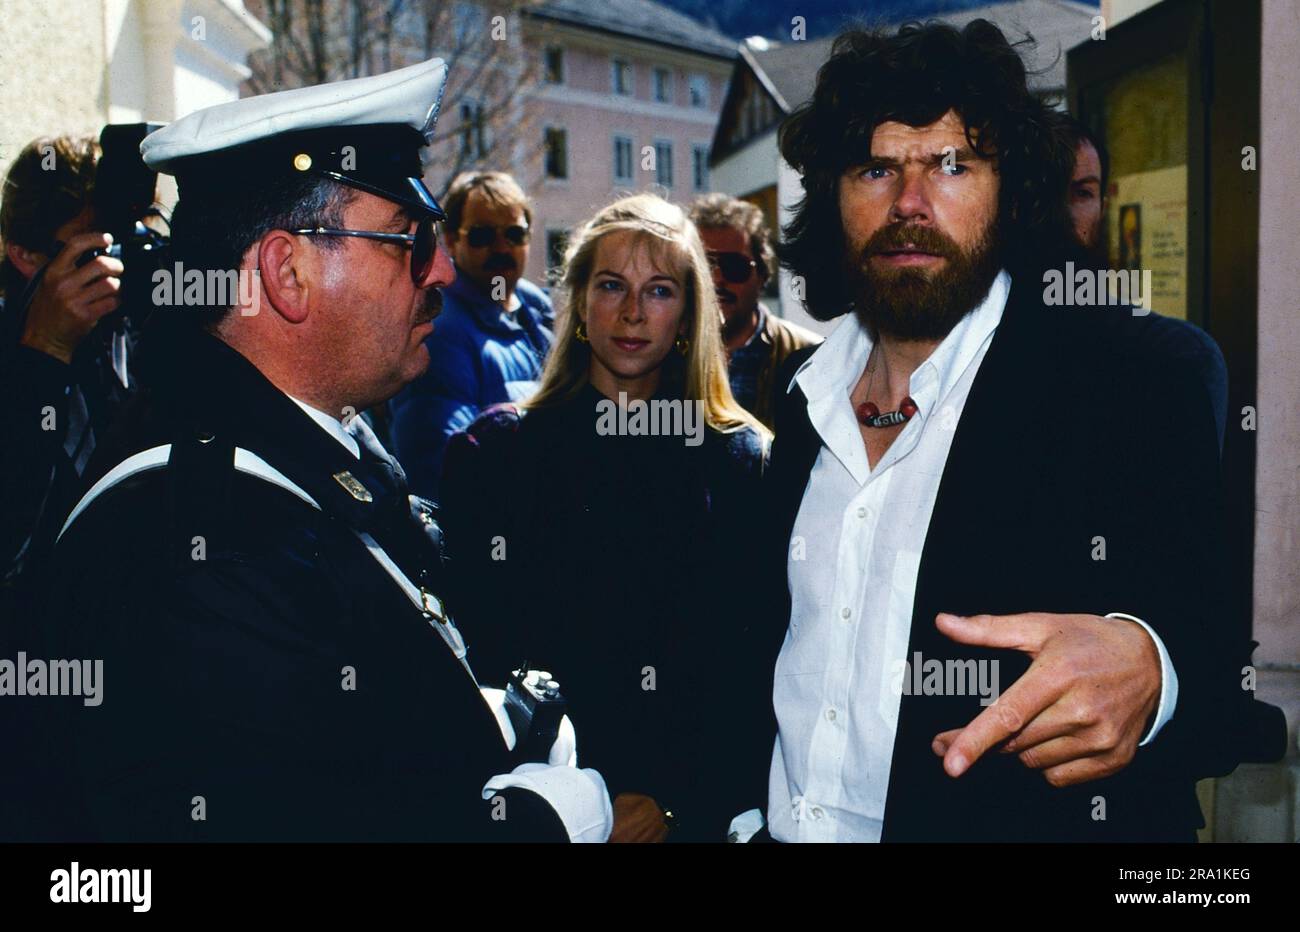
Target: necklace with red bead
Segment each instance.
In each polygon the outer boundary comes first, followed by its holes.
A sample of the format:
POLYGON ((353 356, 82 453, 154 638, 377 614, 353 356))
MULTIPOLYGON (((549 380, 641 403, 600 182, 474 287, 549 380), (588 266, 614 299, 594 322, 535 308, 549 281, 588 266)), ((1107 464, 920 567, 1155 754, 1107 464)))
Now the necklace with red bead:
MULTIPOLYGON (((869 401, 864 401, 856 405, 855 412, 860 423, 869 427, 880 428, 892 427, 904 423, 917 413, 918 407, 910 396, 905 396, 898 410, 881 414, 877 405, 869 401)), ((875 367, 868 368, 869 376, 868 384, 865 395, 869 396, 874 378, 875 367)))

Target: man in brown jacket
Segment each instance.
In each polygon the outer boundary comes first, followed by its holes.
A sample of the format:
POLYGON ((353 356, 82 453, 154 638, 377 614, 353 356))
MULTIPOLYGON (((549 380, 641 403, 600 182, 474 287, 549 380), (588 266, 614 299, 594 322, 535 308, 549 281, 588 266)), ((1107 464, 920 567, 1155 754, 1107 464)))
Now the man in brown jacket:
POLYGON ((759 294, 777 267, 769 235, 761 210, 753 204, 721 194, 709 194, 695 201, 690 216, 698 227, 710 259, 716 292, 724 316, 723 337, 728 356, 730 389, 738 402, 765 424, 774 430, 773 377, 783 361, 797 349, 821 342, 819 335, 776 316, 759 301, 759 294))

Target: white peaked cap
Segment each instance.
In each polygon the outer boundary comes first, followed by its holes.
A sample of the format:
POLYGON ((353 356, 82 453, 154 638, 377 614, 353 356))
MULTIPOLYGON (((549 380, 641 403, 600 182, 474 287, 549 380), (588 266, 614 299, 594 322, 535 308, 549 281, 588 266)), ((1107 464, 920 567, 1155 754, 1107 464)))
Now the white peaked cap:
POLYGON ((169 174, 177 161, 216 152, 290 133, 335 128, 382 125, 407 126, 421 133, 426 141, 432 132, 445 87, 448 65, 439 57, 384 74, 283 91, 233 101, 198 110, 146 136, 139 149, 148 167, 169 174))

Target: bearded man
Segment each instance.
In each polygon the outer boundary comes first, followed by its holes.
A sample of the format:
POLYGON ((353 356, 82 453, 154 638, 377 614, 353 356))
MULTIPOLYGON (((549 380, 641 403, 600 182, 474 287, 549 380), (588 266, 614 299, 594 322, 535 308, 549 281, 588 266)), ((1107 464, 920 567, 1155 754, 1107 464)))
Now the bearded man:
POLYGON ((894 36, 854 30, 838 37, 812 98, 781 128, 782 155, 802 173, 805 190, 781 257, 805 281, 808 309, 820 319, 845 318, 822 346, 790 357, 769 473, 775 508, 771 575, 788 583, 774 598, 786 614, 773 694, 779 729, 770 774, 768 830, 779 841, 1191 840, 1202 822, 1194 790, 1198 777, 1229 772, 1242 757, 1231 733, 1251 700, 1238 681, 1251 647, 1231 637, 1221 606, 1216 436, 1204 390, 1185 370, 1107 336, 1092 308, 1044 307, 1043 270, 1062 264, 1070 243, 1063 191, 1074 159, 1058 121, 1028 90, 1020 56, 993 24, 977 19, 961 30, 938 24, 904 26, 894 36))

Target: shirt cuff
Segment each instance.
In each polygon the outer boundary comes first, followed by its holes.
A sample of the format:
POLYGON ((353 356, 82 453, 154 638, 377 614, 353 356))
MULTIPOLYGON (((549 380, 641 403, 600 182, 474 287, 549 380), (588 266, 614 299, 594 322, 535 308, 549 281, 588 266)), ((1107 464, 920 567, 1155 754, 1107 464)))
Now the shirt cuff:
POLYGON ((751 809, 735 817, 730 823, 727 841, 734 843, 748 843, 763 827, 765 823, 762 813, 759 809, 751 809))
POLYGON ((1150 743, 1169 720, 1173 717, 1178 695, 1178 679, 1170 657, 1162 640, 1146 622, 1131 615, 1115 612, 1104 617, 1131 621, 1141 626, 1150 636, 1154 642, 1160 659, 1162 676, 1160 699, 1153 724, 1139 746, 1144 746, 1150 743))

